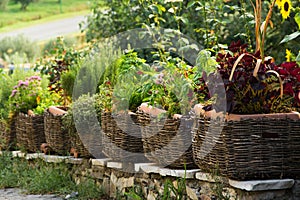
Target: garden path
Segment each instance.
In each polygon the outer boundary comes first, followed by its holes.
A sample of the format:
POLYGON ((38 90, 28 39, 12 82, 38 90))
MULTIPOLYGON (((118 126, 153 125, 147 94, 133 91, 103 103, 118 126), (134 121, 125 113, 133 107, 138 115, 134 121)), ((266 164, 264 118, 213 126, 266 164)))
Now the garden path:
POLYGON ((61 198, 56 195, 27 195, 23 194, 21 189, 13 188, 10 188, 6 189, 1 189, 0 192, 0 200, 63 200, 63 198, 61 198))
POLYGON ((34 41, 40 41, 55 38, 58 36, 62 36, 74 33, 80 33, 79 23, 86 20, 86 19, 85 15, 80 15, 78 16, 73 17, 42 23, 44 24, 33 25, 35 26, 30 26, 25 28, 17 29, 16 30, 3 33, 0 33, 0 39, 7 36, 12 36, 23 35, 34 41))

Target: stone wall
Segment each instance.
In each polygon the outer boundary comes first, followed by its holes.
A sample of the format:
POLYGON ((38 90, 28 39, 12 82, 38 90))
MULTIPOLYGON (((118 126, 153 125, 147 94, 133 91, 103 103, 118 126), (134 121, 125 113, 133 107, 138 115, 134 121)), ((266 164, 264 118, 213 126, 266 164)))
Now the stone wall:
MULTIPOLYGON (((229 199, 252 200, 281 200, 288 199, 295 200, 300 199, 300 180, 287 179, 273 180, 249 181, 238 181, 232 180, 202 172, 198 169, 192 170, 175 170, 158 167, 150 163, 144 163, 128 164, 112 161, 108 158, 98 159, 77 159, 72 157, 62 156, 55 156, 40 154, 25 154, 18 152, 13 152, 13 156, 23 156, 29 159, 34 159, 38 157, 43 158, 45 162, 65 162, 71 165, 73 172, 74 180, 78 183, 84 179, 91 178, 95 180, 103 190, 113 198, 118 199, 134 189, 144 199, 155 200, 160 198, 164 191, 164 187, 167 182, 174 188, 185 189, 183 199, 189 199, 196 200, 201 199, 205 200, 216 199, 229 199), (184 182, 183 186, 179 185, 184 182)), ((174 196, 177 194, 171 194, 174 196)))

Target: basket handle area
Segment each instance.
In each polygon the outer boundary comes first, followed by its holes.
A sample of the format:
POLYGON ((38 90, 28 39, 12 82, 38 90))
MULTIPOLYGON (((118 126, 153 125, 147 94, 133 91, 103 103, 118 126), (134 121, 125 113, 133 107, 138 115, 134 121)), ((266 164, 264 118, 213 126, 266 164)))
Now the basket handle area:
POLYGON ((284 97, 283 96, 283 82, 278 72, 277 72, 273 70, 268 70, 267 73, 272 73, 276 75, 279 80, 280 86, 280 98, 284 97))

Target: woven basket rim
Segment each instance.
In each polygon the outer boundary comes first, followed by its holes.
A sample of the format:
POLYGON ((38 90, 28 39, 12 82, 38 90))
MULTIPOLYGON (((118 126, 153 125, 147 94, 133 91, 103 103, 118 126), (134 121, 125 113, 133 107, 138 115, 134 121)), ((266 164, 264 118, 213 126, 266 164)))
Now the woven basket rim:
POLYGON ((194 106, 194 110, 197 116, 202 116, 206 118, 225 118, 225 121, 238 121, 252 119, 285 119, 300 120, 300 113, 296 111, 287 112, 283 113, 272 113, 252 114, 238 114, 228 113, 224 114, 223 112, 216 112, 214 109, 209 111, 205 111, 201 108, 203 108, 203 105, 199 104, 197 104, 194 106))
POLYGON ((259 114, 226 114, 226 120, 229 121, 237 121, 249 119, 260 119, 264 118, 271 119, 286 119, 286 118, 295 120, 299 120, 300 118, 300 113, 295 111, 292 111, 288 113, 277 113, 259 114))

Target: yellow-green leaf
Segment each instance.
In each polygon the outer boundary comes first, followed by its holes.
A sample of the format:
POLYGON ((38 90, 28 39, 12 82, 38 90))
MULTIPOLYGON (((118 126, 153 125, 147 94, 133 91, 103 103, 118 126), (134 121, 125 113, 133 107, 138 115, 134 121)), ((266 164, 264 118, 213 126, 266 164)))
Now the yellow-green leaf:
POLYGON ((299 31, 300 29, 300 12, 296 13, 294 18, 296 22, 298 25, 299 31))

